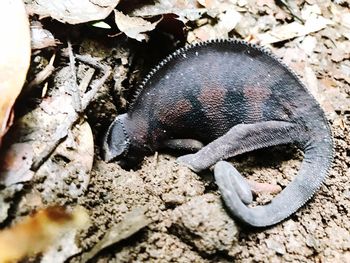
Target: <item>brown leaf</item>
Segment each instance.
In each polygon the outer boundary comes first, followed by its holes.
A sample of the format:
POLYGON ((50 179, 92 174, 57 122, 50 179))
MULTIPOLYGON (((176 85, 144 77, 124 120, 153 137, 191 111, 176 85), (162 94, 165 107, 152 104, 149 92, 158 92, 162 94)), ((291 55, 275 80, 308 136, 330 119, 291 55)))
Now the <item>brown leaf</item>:
MULTIPOLYGON (((73 88, 75 84, 72 77, 72 73, 69 67, 66 67, 57 72, 54 79, 55 88, 52 89, 50 95, 43 99, 39 106, 33 110, 17 120, 11 132, 9 140, 9 147, 5 149, 0 157, 0 183, 6 186, 28 181, 32 178, 33 174, 32 167, 38 158, 42 158, 41 155, 46 155, 49 146, 60 142, 66 137, 71 126, 80 114, 75 111, 73 94, 76 92, 73 88)), ((82 98, 86 97, 87 93, 83 93, 84 95, 82 98)))
POLYGON ((83 255, 81 262, 87 262, 102 250, 109 246, 113 245, 133 235, 151 223, 149 219, 145 215, 146 210, 147 212, 147 207, 137 207, 126 214, 124 219, 120 222, 108 230, 103 238, 87 253, 83 255))
POLYGON ((117 11, 115 11, 115 21, 120 31, 124 32, 128 37, 135 39, 139 41, 148 40, 148 37, 144 32, 152 31, 160 21, 161 20, 155 21, 157 22, 152 23, 140 17, 131 17, 127 15, 125 15, 121 12, 117 11))
POLYGON ((324 28, 328 25, 334 24, 332 21, 321 16, 311 16, 305 23, 304 25, 298 22, 293 22, 289 24, 278 26, 267 32, 266 33, 258 34, 257 37, 261 42, 263 44, 270 44, 275 43, 286 40, 301 36, 307 35, 313 32, 316 32, 324 28))
POLYGON ((73 24, 77 24, 97 20, 101 20, 107 17, 117 5, 119 2, 119 0, 81 0, 77 1, 67 0, 54 1, 48 0, 38 0, 34 1, 28 1, 27 8, 32 13, 37 14, 43 17, 49 16, 59 21, 66 23, 73 24))
POLYGON ((7 130, 11 121, 12 107, 23 86, 30 61, 30 41, 29 24, 22 0, 4 0, 0 2, 0 33, 1 37, 0 46, 0 110, 0 142, 1 144, 1 139, 7 130))
POLYGON ((84 123, 73 128, 73 130, 69 132, 67 137, 55 150, 50 157, 40 168, 35 174, 34 177, 37 181, 40 181, 43 189, 41 192, 41 196, 47 203, 54 202, 58 195, 62 195, 62 191, 71 198, 77 198, 82 195, 86 190, 90 180, 90 176, 89 174, 92 168, 94 152, 94 143, 91 129, 88 123, 84 121, 84 123))
POLYGON ((204 8, 198 8, 198 4, 196 0, 189 0, 185 1, 181 0, 160 0, 153 4, 145 5, 141 8, 133 10, 129 15, 141 17, 154 16, 168 14, 175 14, 179 17, 177 19, 185 23, 189 21, 194 21, 200 18, 207 10, 204 8))
POLYGON ((71 212, 62 207, 50 207, 40 211, 35 214, 26 218, 21 222, 16 224, 10 228, 0 232, 0 262, 10 262, 18 260, 26 256, 30 256, 43 251, 47 249, 63 232, 72 231, 72 229, 83 228, 87 226, 89 220, 86 212, 83 208, 78 207, 71 212))
POLYGON ((54 37, 51 32, 47 30, 42 28, 41 24, 37 23, 31 25, 31 48, 34 49, 41 49, 52 46, 56 46, 60 42, 54 38, 54 37))

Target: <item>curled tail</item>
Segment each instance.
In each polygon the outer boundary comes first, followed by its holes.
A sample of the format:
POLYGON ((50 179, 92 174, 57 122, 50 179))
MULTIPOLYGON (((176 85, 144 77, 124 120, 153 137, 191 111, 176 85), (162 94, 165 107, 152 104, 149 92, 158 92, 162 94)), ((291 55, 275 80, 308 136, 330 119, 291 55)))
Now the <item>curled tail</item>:
POLYGON ((251 207, 246 206, 242 201, 238 193, 234 191, 235 187, 232 179, 224 169, 224 162, 218 162, 215 166, 214 172, 216 181, 218 185, 224 201, 226 205, 233 215, 245 223, 257 227, 263 227, 273 225, 285 219, 305 204, 313 195, 322 184, 326 177, 333 158, 333 146, 331 134, 327 128, 324 136, 318 136, 310 140, 304 147, 304 156, 299 173, 293 181, 278 195, 268 204, 263 206, 251 207))

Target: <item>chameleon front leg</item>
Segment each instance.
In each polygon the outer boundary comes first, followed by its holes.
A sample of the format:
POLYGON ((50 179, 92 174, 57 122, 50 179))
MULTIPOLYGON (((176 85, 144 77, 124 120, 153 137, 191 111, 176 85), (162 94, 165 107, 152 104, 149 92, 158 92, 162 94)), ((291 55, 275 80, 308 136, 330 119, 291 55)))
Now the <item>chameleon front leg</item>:
POLYGON ((182 156, 177 159, 178 162, 187 166, 192 170, 197 172, 208 168, 219 161, 247 152, 262 148, 276 145, 292 143, 298 141, 303 134, 299 126, 290 122, 280 121, 266 121, 252 124, 239 124, 233 127, 225 134, 204 147, 196 153, 182 156))
POLYGON ((193 139, 168 139, 170 140, 166 140, 163 144, 163 147, 166 148, 176 150, 180 150, 194 152, 198 151, 205 146, 204 145, 201 141, 200 141, 193 139))

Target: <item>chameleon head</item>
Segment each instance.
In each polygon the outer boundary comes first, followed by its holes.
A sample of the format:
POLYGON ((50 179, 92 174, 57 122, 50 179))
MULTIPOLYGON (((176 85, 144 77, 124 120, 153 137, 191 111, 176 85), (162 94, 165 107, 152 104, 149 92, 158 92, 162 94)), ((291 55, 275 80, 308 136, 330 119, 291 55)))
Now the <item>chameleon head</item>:
POLYGON ((103 140, 103 144, 104 160, 108 162, 114 160, 118 160, 126 156, 130 145, 130 141, 124 126, 123 119, 123 115, 120 115, 115 119, 109 127, 105 136, 103 140))

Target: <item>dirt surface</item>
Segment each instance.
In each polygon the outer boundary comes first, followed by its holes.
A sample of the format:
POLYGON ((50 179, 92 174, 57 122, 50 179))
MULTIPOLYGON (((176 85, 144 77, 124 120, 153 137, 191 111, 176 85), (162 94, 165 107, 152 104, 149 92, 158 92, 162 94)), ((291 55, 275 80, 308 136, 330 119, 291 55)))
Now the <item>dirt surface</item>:
MULTIPOLYGON (((247 5, 241 4, 237 1, 242 18, 234 30, 229 30, 228 36, 251 40, 255 36, 291 22, 307 12, 321 14, 329 20, 339 22, 315 31, 271 43, 268 47, 299 75, 325 111, 332 128, 334 139, 334 161, 326 181, 309 202, 289 218, 273 227, 259 229, 249 228, 234 220, 225 209, 211 171, 198 174, 174 162, 179 153, 160 152, 145 158, 140 167, 125 171, 116 163, 104 163, 100 155, 102 137, 109 124, 117 114, 125 112, 137 89, 137 84, 159 60, 187 42, 226 35, 221 34, 222 27, 215 27, 216 19, 206 16, 187 24, 185 37, 179 37, 178 25, 170 27, 166 17, 150 35, 148 43, 139 43, 124 36, 115 38, 101 37, 92 30, 85 34, 84 28, 75 28, 69 35, 76 41, 75 52, 103 58, 103 62, 113 69, 112 75, 98 93, 82 119, 87 120, 92 130, 78 121, 76 133, 93 133, 80 139, 81 144, 93 137, 94 155, 84 154, 93 146, 86 142, 85 149, 71 158, 84 158, 85 164, 69 171, 67 153, 61 148, 52 154, 55 170, 41 166, 29 185, 24 186, 17 203, 11 207, 9 217, 3 226, 17 221, 32 210, 53 203, 68 206, 80 205, 86 208, 91 220, 91 226, 77 234, 78 252, 64 260, 71 262, 84 262, 88 259, 93 262, 350 262, 350 85, 350 38, 350 32, 345 32, 337 18, 349 12, 349 4, 326 1, 296 1, 302 12, 294 14, 274 2, 261 0, 247 5), (102 239, 117 233, 116 238, 103 249, 97 249, 102 239), (58 175, 48 183, 51 173, 58 175), (87 160, 94 159, 92 169, 87 160)), ((302 153, 290 145, 261 150, 239 156, 230 160, 241 173, 249 179, 285 186, 297 175, 302 158, 302 153)), ((253 205, 267 203, 273 196, 265 194, 256 195, 253 205)), ((82 81, 88 69, 78 62, 78 82, 82 81)), ((73 131, 65 145, 70 149, 74 149, 77 135, 73 131)), ((70 70, 63 62, 55 76, 69 74, 70 70)), ((66 36, 49 24, 48 28, 64 41, 66 36)), ((34 55, 33 60, 42 66, 41 57, 34 55)), ((32 100, 29 107, 35 108, 38 101, 32 100)), ((63 244, 57 251, 66 250, 63 244)), ((42 260, 39 255, 34 261, 42 260)))
MULTIPOLYGON (((248 229, 235 223, 226 213, 210 174, 200 177, 186 168, 180 167, 174 162, 174 158, 163 154, 145 159, 141 169, 135 172, 126 172, 117 165, 96 161, 87 196, 81 199, 81 204, 89 209, 94 226, 82 235, 83 248, 89 248, 103 236, 106 230, 123 219, 123 215, 135 207, 147 207, 146 215, 150 220, 150 224, 138 234, 100 253, 99 260, 107 259, 119 262, 146 262, 150 261, 169 262, 280 262, 281 260, 293 262, 347 262, 349 258, 350 224, 348 215, 350 202, 349 193, 347 153, 340 145, 350 143, 350 138, 339 133, 340 127, 334 127, 336 150, 335 163, 325 184, 310 202, 289 219, 269 229, 248 229)), ((234 160, 238 168, 243 170, 243 174, 263 182, 277 182, 283 186, 296 174, 299 164, 297 152, 282 148, 283 149, 266 150, 240 157, 234 160)), ((263 203, 269 200, 269 196, 259 196, 258 202, 263 203)), ((72 261, 79 262, 79 257, 72 261)))

